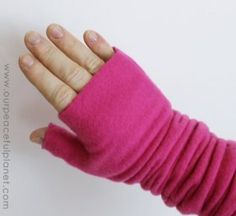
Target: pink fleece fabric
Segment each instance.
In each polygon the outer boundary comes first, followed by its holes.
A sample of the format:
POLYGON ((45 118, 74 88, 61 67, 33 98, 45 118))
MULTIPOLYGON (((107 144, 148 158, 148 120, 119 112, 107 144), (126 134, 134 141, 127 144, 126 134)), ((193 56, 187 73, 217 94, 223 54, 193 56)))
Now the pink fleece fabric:
POLYGON ((49 123, 43 142, 42 148, 47 150, 57 157, 61 158, 71 165, 86 173, 111 180, 111 181, 132 184, 138 183, 145 190, 149 191, 154 195, 160 195, 167 206, 176 208, 183 214, 195 214, 205 216, 236 216, 236 142, 218 137, 212 133, 204 122, 194 119, 172 108, 171 103, 137 63, 130 57, 119 49, 114 46, 114 54, 99 70, 89 82, 65 109, 57 115, 72 131, 67 130, 53 123, 49 123))

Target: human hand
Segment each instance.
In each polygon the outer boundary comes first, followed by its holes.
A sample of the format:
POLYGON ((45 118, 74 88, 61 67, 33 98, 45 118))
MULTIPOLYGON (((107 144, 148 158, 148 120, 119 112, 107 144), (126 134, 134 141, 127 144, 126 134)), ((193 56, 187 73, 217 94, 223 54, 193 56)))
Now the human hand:
MULTIPOLYGON (((48 26, 46 31, 48 39, 45 38, 37 32, 31 31, 26 33, 24 39, 26 47, 28 48, 30 52, 19 57, 19 65, 22 71, 27 78, 42 94, 53 107, 59 112, 66 108, 74 98, 92 78, 93 76, 98 70, 114 53, 113 49, 105 39, 101 35, 94 31, 88 30, 84 32, 83 37, 85 44, 83 43, 71 33, 69 32, 63 27, 57 24, 52 24, 48 26)), ((43 127, 35 130, 30 134, 30 140, 38 143, 42 143, 47 127, 43 127)))

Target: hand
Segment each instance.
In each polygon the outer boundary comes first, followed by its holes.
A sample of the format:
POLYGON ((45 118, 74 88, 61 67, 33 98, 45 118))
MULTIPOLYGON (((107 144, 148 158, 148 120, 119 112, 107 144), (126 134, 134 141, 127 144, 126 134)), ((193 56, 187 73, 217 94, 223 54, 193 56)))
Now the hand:
MULTIPOLYGON (((48 39, 45 38, 38 33, 33 31, 27 32, 24 39, 26 47, 28 48, 30 52, 19 57, 19 65, 22 71, 27 78, 42 94, 53 107, 59 112, 63 110, 84 87, 98 70, 114 53, 113 49, 103 37, 94 31, 88 30, 84 32, 83 37, 86 45, 79 40, 71 33, 61 26, 56 24, 50 24, 46 31, 48 39)), ((31 141, 41 144, 47 127, 43 127, 33 131, 30 135, 31 141)))

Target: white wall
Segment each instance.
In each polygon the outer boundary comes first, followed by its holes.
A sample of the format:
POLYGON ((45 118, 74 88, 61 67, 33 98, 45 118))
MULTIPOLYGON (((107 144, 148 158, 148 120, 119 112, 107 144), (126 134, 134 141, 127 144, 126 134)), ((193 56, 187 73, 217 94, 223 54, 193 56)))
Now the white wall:
MULTIPOLYGON (((6 1, 0 0, 0 66, 1 76, 5 64, 10 63, 10 95, 11 148, 9 200, 9 208, 6 212, 0 209, 1 215, 12 216, 60 216, 71 215, 96 216, 145 215, 151 216, 162 215, 181 215, 176 209, 165 206, 160 197, 144 191, 137 185, 131 186, 112 182, 85 174, 68 165, 62 160, 54 158, 48 153, 29 141, 28 136, 33 129, 46 125, 50 121, 61 124, 57 118, 56 113, 40 94, 25 78, 17 65, 18 56, 26 50, 23 43, 23 37, 26 31, 36 30, 44 34, 47 25, 53 22, 59 23, 63 25, 82 39, 83 31, 89 28, 97 30, 107 38, 111 44, 120 48, 133 57, 145 70, 171 101, 175 108, 193 117, 206 122, 212 131, 225 138, 232 139, 236 138, 235 122, 236 98, 234 93, 236 89, 236 66, 235 62, 236 54, 236 2, 232 0, 202 0, 194 1, 188 0, 142 1, 82 0, 40 1, 24 0, 6 1)), ((2 183, 0 187, 2 193, 2 183)))

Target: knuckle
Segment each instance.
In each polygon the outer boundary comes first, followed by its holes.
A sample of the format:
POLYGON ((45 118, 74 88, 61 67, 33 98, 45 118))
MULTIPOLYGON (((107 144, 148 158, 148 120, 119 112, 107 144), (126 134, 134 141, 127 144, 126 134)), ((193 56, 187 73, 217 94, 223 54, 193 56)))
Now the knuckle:
POLYGON ((65 106, 70 98, 70 91, 69 91, 67 86, 63 84, 61 84, 56 87, 52 93, 51 98, 52 102, 58 106, 62 107, 65 106))
POLYGON ((42 50, 39 50, 39 54, 38 55, 40 59, 43 59, 43 61, 48 62, 50 62, 54 54, 54 49, 50 46, 46 46, 40 49, 42 50))
POLYGON ((101 66, 102 62, 98 59, 90 55, 85 59, 85 65, 87 69, 90 73, 93 73, 97 71, 101 66))
POLYGON ((79 71, 81 70, 77 67, 76 67, 72 70, 67 74, 66 74, 64 78, 65 82, 70 83, 76 82, 80 82, 80 81, 82 78, 82 71, 79 71))

